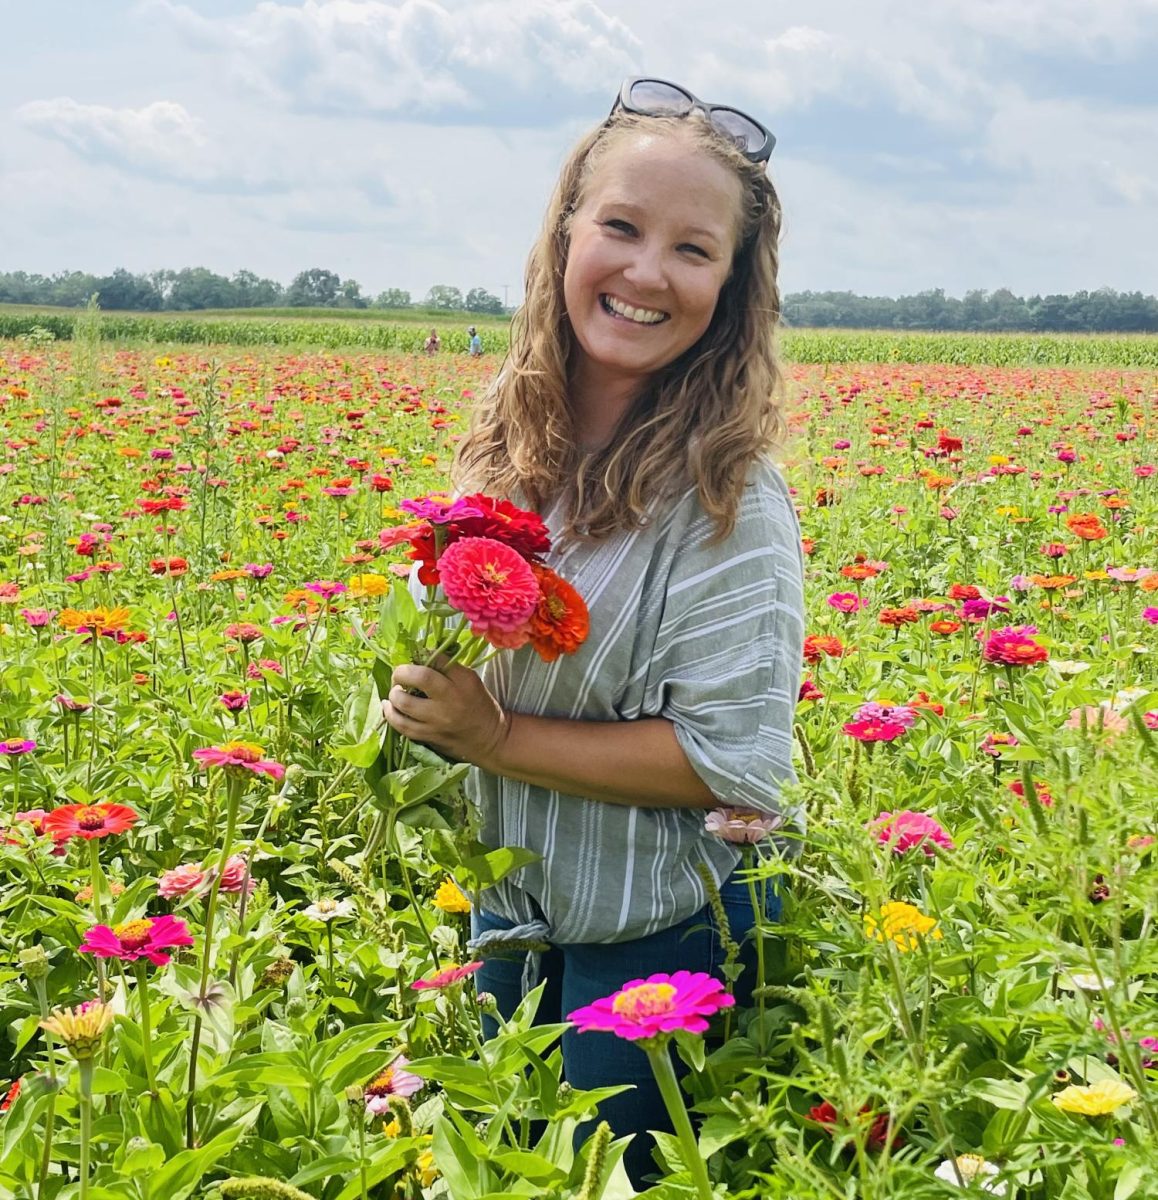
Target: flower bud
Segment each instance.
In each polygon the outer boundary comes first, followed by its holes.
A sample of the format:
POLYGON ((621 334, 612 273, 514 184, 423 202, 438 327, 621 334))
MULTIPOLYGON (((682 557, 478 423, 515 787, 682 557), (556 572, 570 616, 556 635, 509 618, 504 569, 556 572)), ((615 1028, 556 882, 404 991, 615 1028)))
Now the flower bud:
POLYGON ((21 951, 18 960, 21 968, 26 978, 30 983, 43 979, 48 975, 50 968, 47 955, 42 945, 37 945, 21 951))

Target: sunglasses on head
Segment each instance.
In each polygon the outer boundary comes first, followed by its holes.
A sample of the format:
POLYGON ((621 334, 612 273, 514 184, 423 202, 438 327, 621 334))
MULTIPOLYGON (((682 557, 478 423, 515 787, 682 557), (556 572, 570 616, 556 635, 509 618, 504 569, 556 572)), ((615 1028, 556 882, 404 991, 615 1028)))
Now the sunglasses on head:
POLYGON ((733 143, 751 161, 759 163, 768 161, 776 142, 774 135, 754 118, 732 107, 705 103, 681 86, 668 81, 654 78, 635 77, 626 79, 611 110, 612 115, 619 109, 645 116, 686 116, 696 110, 701 111, 715 129, 733 143))

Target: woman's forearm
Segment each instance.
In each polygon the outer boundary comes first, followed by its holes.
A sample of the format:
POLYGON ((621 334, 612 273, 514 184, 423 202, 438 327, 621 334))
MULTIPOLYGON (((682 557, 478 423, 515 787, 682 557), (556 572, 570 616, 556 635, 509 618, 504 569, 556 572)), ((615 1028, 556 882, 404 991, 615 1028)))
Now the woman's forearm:
POLYGON ((506 713, 503 734, 485 759, 475 764, 488 772, 568 794, 624 805, 709 809, 721 803, 691 766, 676 737, 673 723, 663 718, 646 718, 629 721, 603 722, 506 713))

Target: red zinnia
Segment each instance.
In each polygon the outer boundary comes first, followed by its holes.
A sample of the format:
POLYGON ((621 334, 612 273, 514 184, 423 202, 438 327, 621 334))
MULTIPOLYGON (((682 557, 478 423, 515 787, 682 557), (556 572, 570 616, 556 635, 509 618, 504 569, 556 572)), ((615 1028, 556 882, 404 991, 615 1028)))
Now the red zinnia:
POLYGON ((480 492, 463 498, 463 503, 477 510, 479 514, 453 518, 453 539, 465 537, 486 537, 504 543, 529 560, 533 560, 550 549, 550 540, 547 527, 537 513, 519 508, 507 500, 493 498, 480 492))
POLYGON ((74 837, 90 839, 126 832, 139 818, 139 814, 128 806, 111 803, 100 803, 93 805, 66 805, 57 807, 44 818, 43 832, 58 841, 64 841, 74 837))

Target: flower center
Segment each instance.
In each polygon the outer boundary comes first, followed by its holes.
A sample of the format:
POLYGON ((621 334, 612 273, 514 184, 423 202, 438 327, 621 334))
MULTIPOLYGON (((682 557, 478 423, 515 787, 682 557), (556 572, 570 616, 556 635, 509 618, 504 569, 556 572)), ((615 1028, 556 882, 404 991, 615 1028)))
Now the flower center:
POLYGON ((106 822, 106 816, 103 810, 98 806, 83 806, 77 814, 77 825, 81 828, 88 831, 94 831, 102 829, 106 822))
POLYGON ((322 898, 317 903, 317 908, 319 912, 327 914, 336 911, 338 907, 337 902, 330 898, 322 898))
POLYGON ((481 573, 484 583, 496 587, 502 587, 507 583, 509 572, 497 563, 487 562, 482 565, 481 573))
POLYGON ((971 1154, 964 1154, 957 1157, 956 1162, 958 1170, 965 1181, 970 1182, 977 1178, 981 1174, 986 1161, 982 1156, 971 1154))
POLYGON ((113 931, 125 949, 137 950, 144 946, 149 939, 152 927, 152 921, 147 919, 138 919, 114 926, 113 931))
POLYGON ((254 763, 259 761, 263 752, 261 747, 254 744, 238 741, 232 741, 227 743, 222 747, 223 751, 233 759, 249 763, 254 763))
POLYGON ((390 1095, 393 1089, 394 1067, 392 1066, 387 1068, 382 1072, 369 1084, 364 1089, 365 1094, 374 1095, 390 1095))
POLYGON ((677 990, 673 985, 664 983, 653 984, 645 983, 621 992, 615 999, 612 1006, 614 1012, 631 1020, 639 1020, 671 1011, 677 990))
POLYGON ((556 595, 552 594, 546 598, 547 611, 551 620, 558 621, 566 615, 567 607, 563 599, 556 595))

